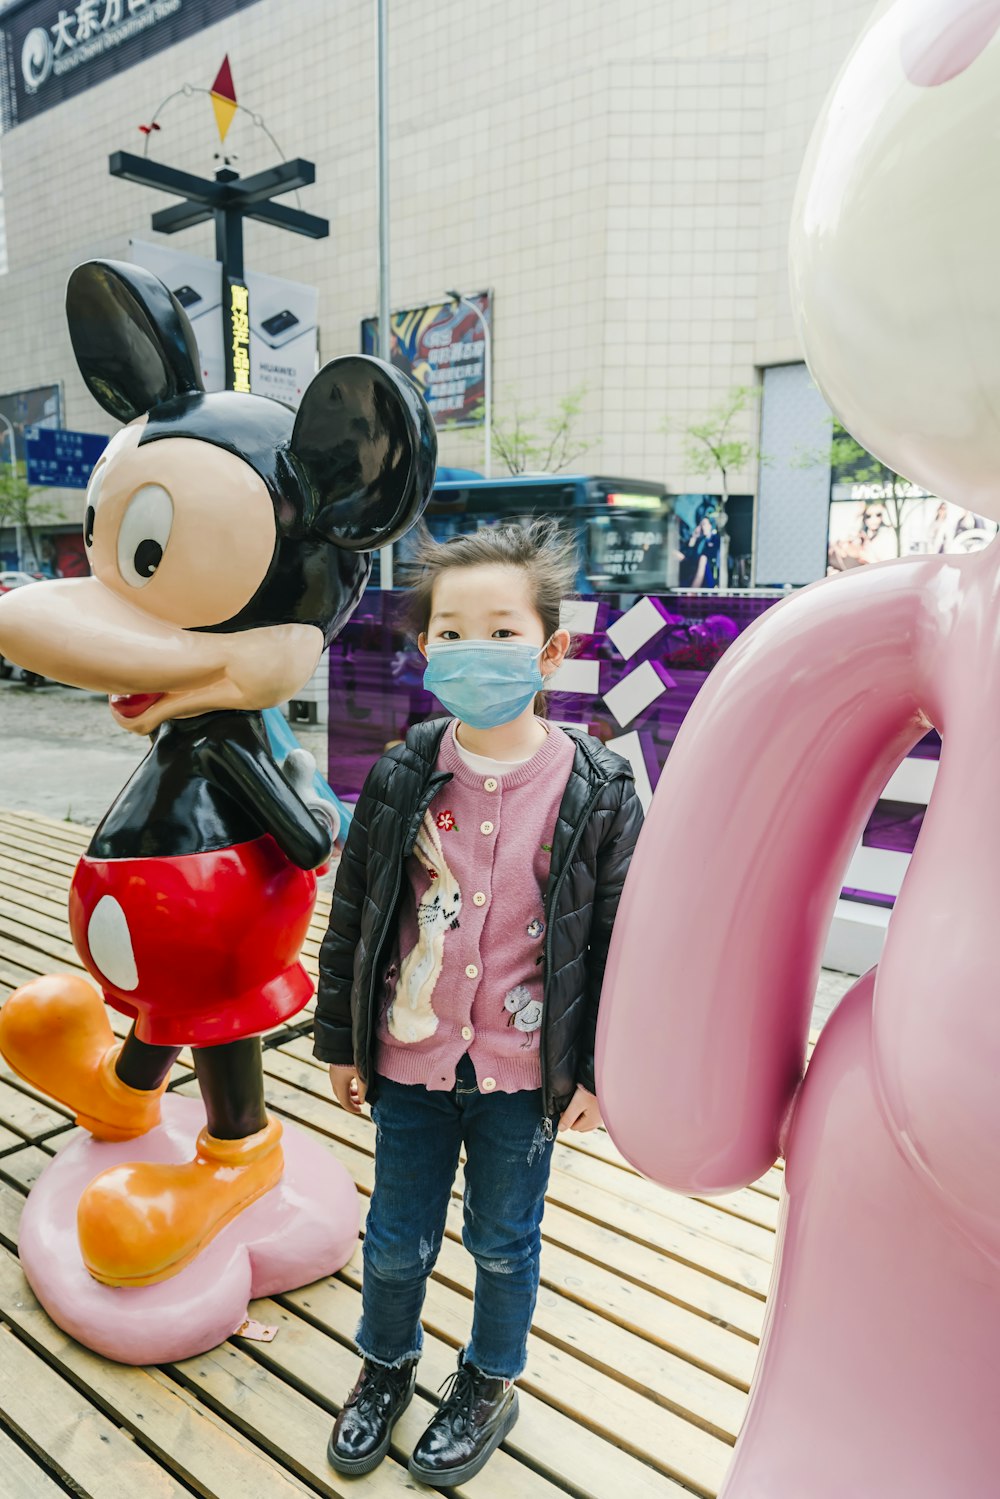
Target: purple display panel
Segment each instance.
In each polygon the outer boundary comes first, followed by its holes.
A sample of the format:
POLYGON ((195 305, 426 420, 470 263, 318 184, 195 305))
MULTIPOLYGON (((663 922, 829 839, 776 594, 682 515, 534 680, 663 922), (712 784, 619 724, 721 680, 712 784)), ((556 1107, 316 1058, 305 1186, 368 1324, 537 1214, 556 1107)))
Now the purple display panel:
MULTIPOLYGON (((736 638, 780 598, 780 594, 759 592, 743 594, 674 593, 657 597, 615 593, 580 602, 596 610, 593 633, 577 635, 576 662, 596 662, 599 692, 552 692, 549 712, 552 719, 580 724, 603 741, 636 731, 651 785, 655 785, 684 718, 708 674, 736 638), (644 668, 652 700, 630 721, 620 723, 604 698, 616 688, 644 668), (631 648, 613 626, 640 603, 650 637, 625 659, 615 643, 631 648)), ((366 594, 355 617, 329 649, 329 781, 347 801, 355 799, 373 762, 387 747, 402 740, 412 723, 444 713, 439 703, 422 686, 424 659, 395 623, 393 597, 373 589, 366 594)), ((925 811, 924 806, 880 800, 864 833, 865 846, 911 854, 925 811)), ((932 732, 911 752, 915 758, 937 759, 941 742, 932 732)), ((893 893, 844 889, 844 896, 879 904, 892 904, 893 893)), ((738 748, 734 748, 734 773, 738 773, 738 748)))
MULTIPOLYGON (((551 693, 549 713, 553 719, 582 724, 603 741, 631 731, 638 731, 651 783, 655 784, 677 732, 705 677, 735 638, 780 597, 772 594, 738 595, 672 594, 651 599, 662 618, 662 626, 625 661, 606 631, 638 602, 639 596, 613 594, 582 601, 596 607, 595 632, 577 636, 576 660, 599 662, 599 693, 551 693), (662 694, 630 722, 621 725, 604 702, 605 695, 648 661, 662 681, 662 694)), ((373 589, 366 594, 353 620, 329 649, 329 781, 347 799, 355 798, 372 763, 389 745, 400 740, 412 724, 445 711, 422 687, 424 659, 394 622, 392 596, 373 589)))

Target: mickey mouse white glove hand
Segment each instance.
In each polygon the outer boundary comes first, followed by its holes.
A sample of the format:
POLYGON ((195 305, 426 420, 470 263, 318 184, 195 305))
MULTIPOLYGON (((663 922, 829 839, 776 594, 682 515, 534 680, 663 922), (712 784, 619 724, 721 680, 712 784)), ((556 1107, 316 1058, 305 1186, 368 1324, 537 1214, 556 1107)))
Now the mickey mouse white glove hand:
POLYGON ((340 831, 341 818, 335 805, 316 791, 314 780, 317 768, 313 754, 301 747, 297 747, 288 754, 281 767, 282 774, 296 793, 312 814, 329 828, 331 839, 335 843, 340 831))

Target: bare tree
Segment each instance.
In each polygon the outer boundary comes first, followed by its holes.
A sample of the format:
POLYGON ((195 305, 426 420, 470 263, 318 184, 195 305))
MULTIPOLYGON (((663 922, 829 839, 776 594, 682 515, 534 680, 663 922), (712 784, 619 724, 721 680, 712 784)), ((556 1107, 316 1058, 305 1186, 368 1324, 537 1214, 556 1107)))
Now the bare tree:
POLYGON ((494 452, 511 475, 529 472, 558 472, 564 470, 587 452, 592 444, 578 437, 574 428, 581 415, 587 387, 580 385, 558 401, 555 415, 543 420, 537 410, 522 412, 515 397, 511 401, 509 415, 494 416, 492 436, 494 452))

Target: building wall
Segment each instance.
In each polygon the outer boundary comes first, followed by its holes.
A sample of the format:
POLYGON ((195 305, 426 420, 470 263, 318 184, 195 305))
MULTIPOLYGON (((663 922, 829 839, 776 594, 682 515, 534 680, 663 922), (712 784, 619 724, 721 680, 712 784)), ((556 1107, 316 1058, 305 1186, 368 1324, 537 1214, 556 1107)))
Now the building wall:
MULTIPOLYGON (((684 432, 734 385, 754 382, 759 366, 799 359, 788 300, 785 244, 797 169, 823 96, 871 9, 867 0, 495 0, 394 0, 390 8, 392 304, 413 305, 448 288, 495 291, 494 381, 496 421, 510 423, 515 404, 528 424, 540 428, 570 391, 586 387, 580 433, 592 444, 580 467, 667 482, 676 492, 713 486, 686 464, 684 432)), ((371 0, 258 0, 255 5, 13 130, 0 141, 8 270, 0 275, 0 391, 63 380, 67 426, 96 431, 112 429, 76 375, 63 315, 62 290, 72 264, 93 255, 124 255, 130 235, 151 238, 149 215, 172 200, 107 176, 108 153, 144 147, 137 127, 185 82, 207 88, 228 51, 239 99, 261 117, 285 154, 315 159, 318 185, 301 193, 301 207, 331 219, 331 238, 315 243, 251 223, 246 234, 247 266, 319 285, 322 357, 358 348, 358 320, 377 308, 374 46, 371 0)), ((208 98, 179 96, 163 109, 150 154, 208 176, 218 144, 208 98)), ((244 175, 273 162, 277 150, 246 115, 238 115, 226 143, 244 175)), ((481 433, 445 431, 442 462, 480 467, 481 433)), ((212 230, 203 225, 166 242, 194 253, 213 254, 212 230)), ((754 489, 755 473, 731 476, 733 491, 754 489)))

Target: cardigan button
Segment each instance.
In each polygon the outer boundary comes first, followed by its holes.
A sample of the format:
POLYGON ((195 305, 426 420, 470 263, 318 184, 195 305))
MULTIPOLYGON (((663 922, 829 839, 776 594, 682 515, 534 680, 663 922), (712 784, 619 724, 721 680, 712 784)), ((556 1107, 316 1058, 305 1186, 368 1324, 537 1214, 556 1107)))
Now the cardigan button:
POLYGON ((481 825, 481 834, 489 836, 494 830, 494 822, 486 820, 481 825))
POLYGON ((487 1077, 482 1080, 482 1087, 484 1091, 492 1091, 496 1086, 496 1080, 491 1077, 487 1077))
POLYGON ((462 1038, 467 1041, 471 1041, 473 1037, 473 1032, 472 1028, 468 1026, 464 1026, 461 1031, 462 1038))
POLYGON ((487 897, 484 892, 476 892, 473 897, 473 902, 475 906, 480 907, 485 906, 487 897))
POLYGON ((496 778, 490 777, 484 781, 484 789, 488 792, 495 792, 498 788, 498 782, 496 778))
POLYGON ((466 975, 469 979, 474 979, 478 977, 479 973, 478 967, 474 964, 469 964, 465 969, 466 975))

